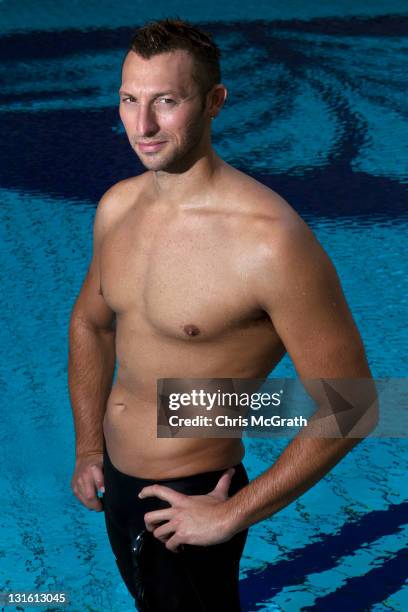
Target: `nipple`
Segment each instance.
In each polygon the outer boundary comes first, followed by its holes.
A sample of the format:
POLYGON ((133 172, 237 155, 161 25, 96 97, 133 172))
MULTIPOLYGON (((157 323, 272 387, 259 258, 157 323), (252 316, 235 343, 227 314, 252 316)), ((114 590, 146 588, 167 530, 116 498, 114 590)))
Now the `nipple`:
POLYGON ((183 328, 184 332, 189 336, 196 336, 200 334, 200 331, 198 327, 194 325, 190 324, 189 325, 185 325, 183 328))

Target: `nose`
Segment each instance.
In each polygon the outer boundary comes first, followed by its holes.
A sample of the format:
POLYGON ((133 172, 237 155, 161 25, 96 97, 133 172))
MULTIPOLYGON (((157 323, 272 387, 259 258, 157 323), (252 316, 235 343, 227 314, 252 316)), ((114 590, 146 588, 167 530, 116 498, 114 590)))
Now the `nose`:
POLYGON ((149 104, 139 104, 136 113, 135 121, 136 123, 136 130, 138 137, 146 137, 154 135, 158 131, 159 127, 156 119, 155 114, 149 104))

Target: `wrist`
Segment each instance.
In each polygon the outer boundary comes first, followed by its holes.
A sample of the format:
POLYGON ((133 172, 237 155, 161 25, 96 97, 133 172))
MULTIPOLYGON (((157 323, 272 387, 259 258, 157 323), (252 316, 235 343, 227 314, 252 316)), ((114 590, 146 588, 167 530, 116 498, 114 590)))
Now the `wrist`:
POLYGON ((230 539, 245 527, 240 524, 239 514, 234 503, 233 504, 230 497, 221 504, 221 529, 230 539))
POLYGON ((76 459, 79 459, 94 455, 103 455, 103 450, 89 450, 85 451, 77 451, 76 454, 76 459))

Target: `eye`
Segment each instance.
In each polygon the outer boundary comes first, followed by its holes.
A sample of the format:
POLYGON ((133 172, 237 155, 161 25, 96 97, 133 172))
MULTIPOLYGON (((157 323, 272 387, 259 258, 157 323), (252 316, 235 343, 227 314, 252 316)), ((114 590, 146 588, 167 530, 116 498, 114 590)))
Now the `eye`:
POLYGON ((164 105, 171 105, 175 104, 175 101, 173 99, 166 97, 161 97, 163 98, 159 98, 158 101, 159 102, 164 105))
POLYGON ((136 99, 132 96, 127 96, 122 98, 122 102, 127 103, 132 103, 136 101, 136 99))

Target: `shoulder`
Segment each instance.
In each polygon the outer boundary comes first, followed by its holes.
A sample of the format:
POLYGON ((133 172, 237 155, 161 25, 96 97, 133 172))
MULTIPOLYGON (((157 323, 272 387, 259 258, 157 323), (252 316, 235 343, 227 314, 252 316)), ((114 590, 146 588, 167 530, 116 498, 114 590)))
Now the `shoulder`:
POLYGON ((242 230, 241 237, 248 240, 249 244, 257 250, 261 258, 266 264, 279 263, 282 255, 290 256, 308 249, 313 245, 318 248, 319 244, 312 230, 291 204, 275 191, 244 173, 232 168, 232 172, 227 172, 225 182, 227 186, 225 190, 228 194, 229 206, 231 210, 241 222, 242 230))
POLYGON ((220 191, 229 208, 238 215, 245 217, 251 217, 253 224, 257 220, 265 222, 273 222, 278 220, 287 221, 302 221, 299 215, 289 203, 280 195, 275 191, 267 186, 246 174, 226 164, 225 164, 222 175, 220 191))
POLYGON ((144 174, 122 180, 118 182, 108 189, 102 196, 97 207, 97 212, 101 215, 114 215, 121 207, 124 208, 128 205, 136 200, 145 182, 145 172, 144 174))
POLYGON ((240 248, 246 255, 244 259, 249 267, 247 277, 253 279, 255 292, 262 302, 263 295, 273 287, 275 296, 288 292, 303 290, 308 286, 317 288, 335 282, 337 278, 333 264, 312 230, 291 204, 275 191, 237 170, 231 177, 231 191, 240 215, 240 248))
POLYGON ((146 180, 145 176, 147 172, 137 176, 122 180, 115 184, 106 191, 101 198, 98 204, 95 215, 94 224, 95 232, 99 235, 103 234, 124 215, 129 208, 137 202, 146 180))
POLYGON ((298 215, 280 216, 275 222, 266 222, 260 234, 257 252, 258 257, 254 285, 259 304, 270 307, 279 303, 283 307, 292 307, 294 300, 302 304, 311 296, 317 300, 320 296, 337 295, 339 288, 339 279, 335 268, 328 255, 310 227, 298 215))

